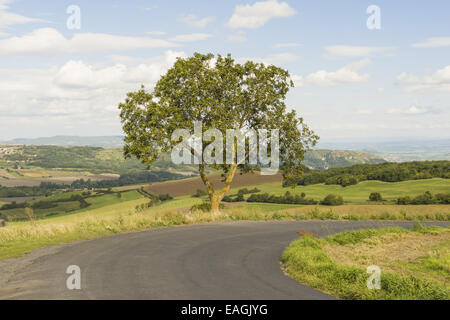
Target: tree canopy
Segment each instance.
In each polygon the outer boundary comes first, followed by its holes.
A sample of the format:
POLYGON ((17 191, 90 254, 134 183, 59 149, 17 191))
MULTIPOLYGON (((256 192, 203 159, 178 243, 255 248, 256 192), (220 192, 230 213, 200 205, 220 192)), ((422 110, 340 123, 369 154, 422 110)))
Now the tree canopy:
MULTIPOLYGON (((245 161, 239 161, 237 141, 229 141, 234 162, 206 164, 203 160, 205 149, 217 139, 204 134, 211 129, 216 129, 223 134, 224 145, 226 142, 226 129, 238 129, 244 132, 263 130, 277 130, 279 143, 279 163, 286 183, 293 184, 302 173, 301 162, 307 149, 315 144, 318 139, 294 110, 288 111, 285 102, 287 93, 293 84, 288 71, 278 67, 250 61, 242 64, 237 63, 229 56, 196 53, 187 59, 178 58, 174 64, 160 79, 151 93, 143 87, 138 91, 128 93, 124 102, 119 104, 120 114, 125 135, 124 154, 128 156, 134 155, 144 163, 150 166, 163 153, 171 151, 180 143, 180 139, 172 140, 173 134, 179 129, 186 129, 193 133, 195 123, 200 122, 202 126, 201 130, 202 150, 198 155, 194 146, 190 147, 191 154, 199 159, 199 172, 209 194, 212 211, 218 211, 220 202, 229 189, 236 171, 246 172, 255 170, 261 166, 260 162, 255 165, 248 162, 253 146, 250 139, 245 140, 245 161), (205 173, 208 166, 222 172, 225 185, 223 189, 216 192, 205 173)), ((270 136, 266 136, 266 146, 274 147, 270 136)), ((213 149, 212 154, 223 151, 225 159, 226 150, 213 149)), ((261 149, 261 136, 257 148, 261 149)))

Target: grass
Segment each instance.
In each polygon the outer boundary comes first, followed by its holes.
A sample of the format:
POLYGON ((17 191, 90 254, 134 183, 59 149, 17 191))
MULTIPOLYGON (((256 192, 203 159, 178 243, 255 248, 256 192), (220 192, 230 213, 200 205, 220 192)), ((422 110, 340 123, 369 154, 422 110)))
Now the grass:
MULTIPOLYGON (((343 197, 346 203, 359 204, 368 204, 368 199, 371 192, 379 192, 385 200, 393 201, 402 196, 416 196, 422 194, 426 191, 430 191, 434 194, 441 193, 448 193, 450 188, 450 181, 447 179, 434 178, 436 179, 416 180, 392 183, 377 181, 364 181, 352 186, 344 187, 333 185, 327 185, 321 184, 305 186, 298 186, 294 188, 283 188, 279 182, 260 184, 252 187, 256 187, 263 192, 278 195, 282 195, 287 191, 296 194, 306 193, 306 197, 320 200, 329 194, 335 194, 343 197)), ((237 192, 238 188, 234 188, 230 193, 237 192)))
MULTIPOLYGON (((0 259, 19 256, 38 248, 53 244, 105 236, 109 234, 184 224, 203 223, 215 221, 256 220, 266 221, 273 220, 289 220, 293 221, 310 219, 333 220, 411 220, 450 221, 450 207, 445 205, 405 206, 382 204, 368 204, 365 200, 373 190, 389 190, 390 194, 420 194, 427 190, 436 193, 448 190, 449 181, 440 179, 390 183, 371 181, 347 188, 319 185, 295 188, 294 193, 307 192, 307 197, 322 198, 334 189, 344 192, 343 197, 353 199, 354 202, 335 207, 261 203, 235 203, 223 209, 221 215, 211 215, 207 213, 189 213, 190 207, 203 201, 208 198, 193 198, 189 195, 176 197, 174 200, 168 201, 140 212, 136 212, 135 207, 150 201, 135 190, 123 189, 121 199, 114 193, 86 199, 91 205, 86 208, 37 220, 32 227, 28 221, 11 222, 5 227, 0 229, 0 259), (363 192, 357 190, 356 186, 362 186, 363 192), (357 194, 351 198, 351 191, 357 194)), ((258 187, 263 192, 283 194, 289 189, 281 187, 280 183, 266 183, 249 187, 258 187)), ((67 197, 74 193, 65 193, 53 197, 67 197)), ((431 257, 424 263, 437 264, 431 257)), ((236 193, 239 188, 234 188, 229 193, 236 193)), ((387 191, 381 191, 384 197, 388 197, 387 191)))
POLYGON ((288 274, 297 281, 343 299, 429 299, 433 300, 440 299, 445 300, 450 299, 450 291, 449 282, 450 278, 448 254, 450 247, 450 229, 446 228, 430 227, 424 228, 420 227, 411 231, 400 228, 370 229, 344 232, 324 239, 319 239, 309 235, 295 241, 284 251, 282 258, 282 262, 288 274), (378 265, 381 269, 381 290, 368 290, 366 283, 369 276, 365 269, 370 265, 378 265))

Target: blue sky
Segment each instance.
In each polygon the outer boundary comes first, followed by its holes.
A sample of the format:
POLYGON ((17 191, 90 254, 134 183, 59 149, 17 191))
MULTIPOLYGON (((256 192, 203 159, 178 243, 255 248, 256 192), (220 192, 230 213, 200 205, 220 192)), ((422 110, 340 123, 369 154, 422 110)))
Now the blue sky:
POLYGON ((297 86, 289 93, 288 102, 324 140, 337 138, 354 139, 359 138, 450 137, 450 3, 446 1, 333 1, 253 1, 122 1, 0 0, 0 141, 12 138, 60 135, 120 135, 121 131, 117 108, 127 92, 139 88, 141 83, 151 88, 178 56, 188 56, 195 52, 230 54, 239 62, 249 59, 277 65, 289 70, 297 86), (370 15, 365 10, 371 5, 379 6, 381 29, 370 30, 365 23, 370 15), (74 4, 80 8, 80 29, 69 29, 67 8, 74 4))

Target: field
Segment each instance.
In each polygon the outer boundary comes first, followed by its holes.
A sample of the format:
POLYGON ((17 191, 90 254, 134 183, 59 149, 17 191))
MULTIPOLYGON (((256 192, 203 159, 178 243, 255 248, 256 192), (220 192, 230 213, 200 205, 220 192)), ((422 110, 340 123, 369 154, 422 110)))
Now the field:
MULTIPOLYGON (((158 183, 154 183, 143 189, 148 192, 154 194, 169 194, 173 196, 191 195, 195 193, 197 189, 206 189, 200 177, 195 178, 190 178, 177 181, 170 181, 158 183)), ((281 186, 282 177, 281 174, 262 176, 256 173, 248 173, 243 175, 237 174, 233 180, 232 185, 233 188, 263 184, 272 182, 274 186, 281 186)), ((210 175, 210 181, 216 189, 223 187, 222 178, 219 174, 210 175)))
MULTIPOLYGON (((98 237, 116 233, 159 227, 218 221, 255 220, 303 220, 307 219, 338 220, 429 220, 450 221, 450 209, 448 205, 397 205, 390 202, 399 196, 420 194, 426 191, 434 193, 447 192, 450 188, 450 181, 443 179, 435 179, 388 183, 373 181, 366 181, 354 186, 347 187, 320 185, 292 188, 282 188, 280 178, 276 176, 244 176, 236 180, 229 194, 235 194, 241 187, 257 188, 264 192, 282 195, 288 190, 294 194, 305 192, 307 196, 319 200, 331 192, 344 196, 345 204, 340 206, 301 205, 239 202, 226 204, 220 215, 198 212, 190 212, 191 206, 204 202, 208 197, 197 198, 190 196, 195 192, 198 181, 190 179, 152 184, 145 189, 157 195, 165 193, 169 190, 176 190, 179 195, 173 199, 152 207, 142 209, 141 206, 149 202, 149 199, 131 187, 113 188, 112 193, 93 197, 87 197, 86 201, 91 205, 82 209, 76 208, 69 212, 55 210, 51 215, 33 222, 26 221, 8 222, 7 226, 0 229, 0 259, 17 256, 37 248, 57 243, 98 237), (380 192, 389 201, 378 203, 367 202, 370 192, 380 192), (266 182, 265 179, 272 179, 276 182, 266 182), (118 196, 119 189, 122 196, 118 196)), ((53 198, 69 196, 64 193, 53 198)))
POLYGON ((423 227, 418 223, 413 231, 397 228, 390 228, 374 230, 370 229, 355 231, 349 231, 334 235, 324 239, 316 238, 306 230, 299 231, 302 237, 292 243, 283 254, 282 261, 286 272, 293 278, 302 283, 343 299, 403 299, 446 300, 450 299, 450 228, 423 227), (377 266, 381 272, 380 288, 370 290, 367 285, 368 275, 365 268, 372 265, 377 266))

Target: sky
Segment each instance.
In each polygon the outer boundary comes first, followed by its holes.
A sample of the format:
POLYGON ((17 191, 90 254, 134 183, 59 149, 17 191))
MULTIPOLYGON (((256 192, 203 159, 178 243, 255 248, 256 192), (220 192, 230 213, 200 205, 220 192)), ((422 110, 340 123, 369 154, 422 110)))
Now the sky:
POLYGON ((450 136, 450 4, 449 0, 421 1, 388 0, 296 1, 292 0, 244 1, 170 1, 130 0, 126 1, 0 0, 0 140, 61 135, 100 136, 122 134, 117 105, 124 100, 127 92, 137 90, 142 83, 150 90, 178 57, 187 57, 196 52, 230 55, 238 62, 249 60, 277 65, 289 71, 296 86, 289 92, 287 103, 289 109, 294 109, 323 140, 342 139, 381 139, 415 137, 441 138, 450 136))

